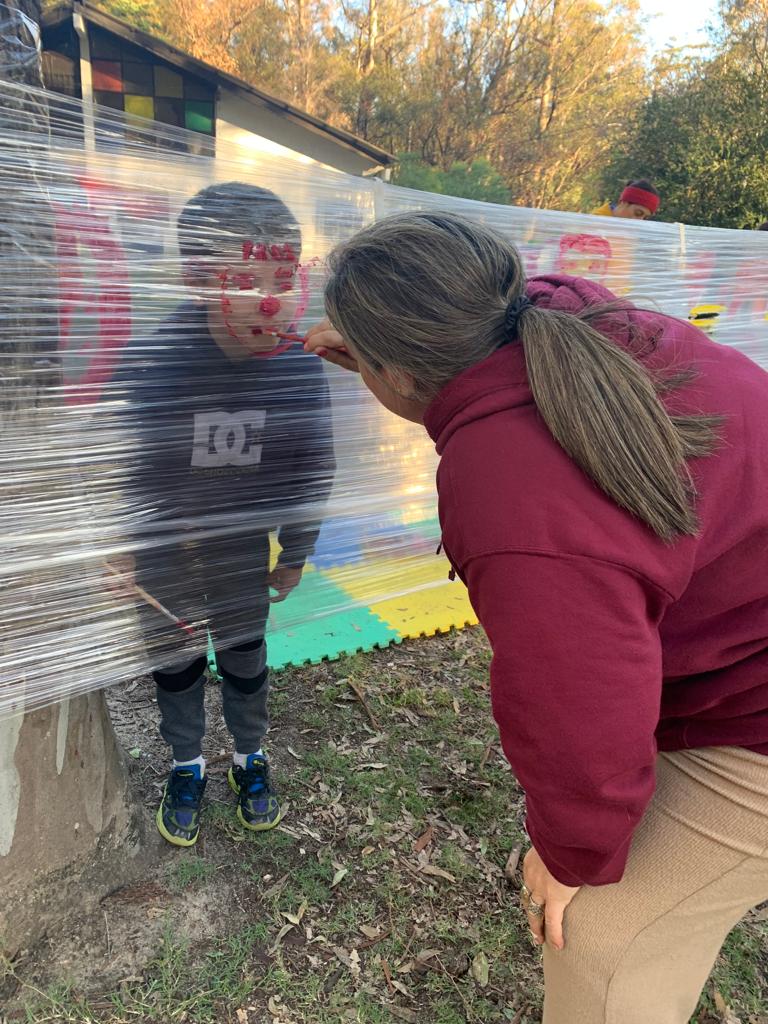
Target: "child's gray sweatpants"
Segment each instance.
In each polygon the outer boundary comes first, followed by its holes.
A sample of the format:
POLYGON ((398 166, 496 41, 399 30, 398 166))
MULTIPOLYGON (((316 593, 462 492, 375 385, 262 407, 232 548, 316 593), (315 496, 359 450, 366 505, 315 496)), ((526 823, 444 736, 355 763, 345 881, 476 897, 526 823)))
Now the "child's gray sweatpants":
MULTIPOLYGON (((233 738, 236 751, 245 755, 259 750, 268 729, 268 707, 269 673, 267 662, 266 642, 263 637, 216 652, 218 666, 223 678, 222 697, 224 719, 233 738)), ((157 703, 161 714, 160 733, 172 747, 174 760, 192 761, 202 753, 202 740, 205 733, 204 680, 206 658, 201 656, 190 662, 181 663, 153 673, 157 688, 157 703)))

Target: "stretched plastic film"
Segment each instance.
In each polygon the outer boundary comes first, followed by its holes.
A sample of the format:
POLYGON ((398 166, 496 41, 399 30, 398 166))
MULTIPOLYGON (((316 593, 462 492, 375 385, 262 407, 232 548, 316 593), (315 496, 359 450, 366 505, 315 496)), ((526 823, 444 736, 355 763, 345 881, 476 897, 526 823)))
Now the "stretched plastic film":
POLYGON ((305 159, 277 158, 118 113, 95 114, 78 102, 7 82, 0 85, 0 193, 4 207, 0 237, 0 435, 2 578, 0 717, 158 669, 175 670, 208 653, 257 642, 265 631, 272 664, 312 661, 474 621, 462 584, 447 582, 447 563, 435 553, 439 539, 434 500, 435 452, 422 430, 386 414, 356 378, 305 353, 298 338, 320 315, 325 258, 332 247, 375 218, 417 207, 453 208, 507 233, 523 251, 529 275, 555 270, 596 278, 618 293, 696 322, 768 367, 766 236, 502 207, 419 193, 338 172, 305 159))

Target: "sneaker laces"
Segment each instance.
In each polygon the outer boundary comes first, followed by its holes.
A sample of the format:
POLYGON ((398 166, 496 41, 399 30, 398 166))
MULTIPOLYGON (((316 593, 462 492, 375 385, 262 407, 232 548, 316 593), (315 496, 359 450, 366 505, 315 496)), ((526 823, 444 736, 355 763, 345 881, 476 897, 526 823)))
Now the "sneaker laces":
POLYGON ((256 795, 270 790, 270 780, 269 767, 267 762, 256 759, 247 768, 243 769, 243 776, 242 789, 250 795, 256 795))
POLYGON ((199 802, 201 789, 203 780, 197 778, 194 773, 183 769, 175 769, 171 774, 168 785, 168 793, 173 802, 182 804, 195 805, 199 802))

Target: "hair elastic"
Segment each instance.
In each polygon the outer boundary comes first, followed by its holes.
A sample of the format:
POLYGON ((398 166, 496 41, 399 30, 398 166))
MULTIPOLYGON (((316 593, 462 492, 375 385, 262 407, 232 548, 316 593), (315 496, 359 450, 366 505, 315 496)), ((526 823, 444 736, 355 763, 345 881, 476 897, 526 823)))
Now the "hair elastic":
POLYGON ((510 301, 506 309, 504 319, 504 339, 501 344, 512 343, 518 339, 518 331, 519 321, 522 314, 526 309, 530 308, 533 304, 526 294, 522 293, 510 301))

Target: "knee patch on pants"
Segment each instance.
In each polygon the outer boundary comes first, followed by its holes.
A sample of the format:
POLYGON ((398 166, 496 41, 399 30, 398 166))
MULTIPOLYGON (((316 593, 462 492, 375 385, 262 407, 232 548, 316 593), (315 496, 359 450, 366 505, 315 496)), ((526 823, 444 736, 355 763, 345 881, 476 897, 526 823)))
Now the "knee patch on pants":
POLYGON ((241 644, 230 648, 232 651, 241 652, 251 652, 260 649, 264 643, 264 637, 260 637, 253 641, 241 644))
POLYGON ((266 668, 256 676, 251 678, 242 678, 222 668, 221 673, 223 678, 242 694, 252 695, 260 690, 268 680, 269 670, 266 668))
POLYGON ((205 671, 207 662, 205 657, 200 656, 187 667, 177 672, 166 672, 157 670, 152 673, 156 685, 167 692, 178 692, 188 689, 202 676, 205 671))

